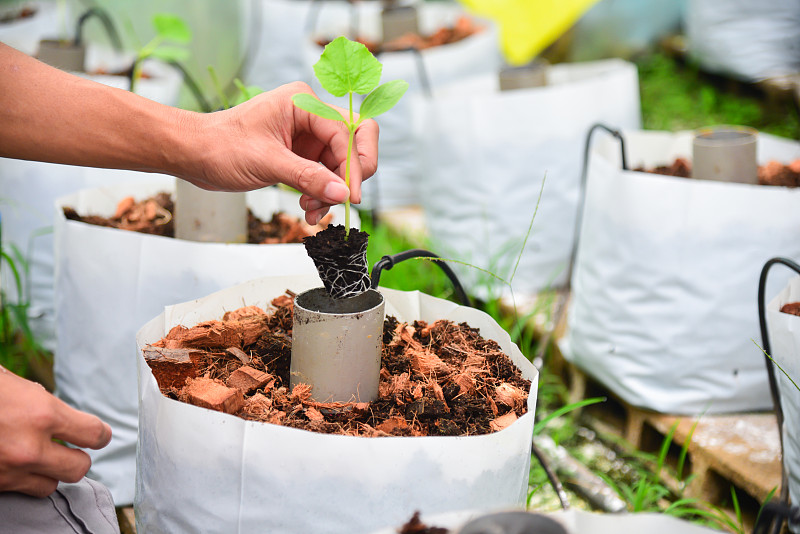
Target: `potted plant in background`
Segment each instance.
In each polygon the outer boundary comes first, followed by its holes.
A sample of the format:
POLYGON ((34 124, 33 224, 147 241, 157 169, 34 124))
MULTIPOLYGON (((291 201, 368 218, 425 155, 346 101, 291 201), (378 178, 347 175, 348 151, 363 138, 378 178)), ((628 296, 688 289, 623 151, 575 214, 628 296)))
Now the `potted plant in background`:
MULTIPOLYGON (((640 124, 640 107, 636 66, 623 60, 615 59, 572 64, 540 65, 537 72, 547 85, 503 91, 497 70, 436 87, 431 96, 416 101, 420 118, 419 153, 426 175, 419 185, 426 229, 436 249, 507 278, 514 265, 509 250, 519 250, 526 235, 533 210, 546 224, 533 226, 515 276, 515 290, 521 298, 534 299, 542 289, 565 286, 579 208, 582 140, 588 127, 601 117, 610 123, 636 129, 640 124)), ((494 288, 481 271, 456 265, 457 274, 484 299, 509 296, 505 288, 494 288)))
MULTIPOLYGON (((633 406, 674 414, 723 413, 769 409, 772 405, 765 370, 753 353, 758 331, 754 282, 764 262, 777 254, 799 259, 800 247, 790 236, 800 223, 800 215, 795 207, 800 199, 800 189, 658 175, 642 171, 672 164, 678 157, 691 164, 695 132, 623 131, 624 157, 618 140, 607 136, 597 139, 588 151, 586 196, 574 269, 567 332, 561 344, 564 356, 633 406)), ((772 160, 787 164, 800 157, 800 143, 760 133, 758 137, 758 162, 762 167, 772 160)), ((768 292, 773 295, 786 280, 776 276, 768 292)))

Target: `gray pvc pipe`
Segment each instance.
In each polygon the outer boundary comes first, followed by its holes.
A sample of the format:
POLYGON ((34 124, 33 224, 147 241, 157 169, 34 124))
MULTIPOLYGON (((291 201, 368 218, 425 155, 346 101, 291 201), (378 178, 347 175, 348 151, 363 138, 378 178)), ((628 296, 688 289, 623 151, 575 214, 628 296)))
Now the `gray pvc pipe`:
POLYGON ((381 19, 382 21, 383 43, 391 41, 409 33, 419 34, 418 12, 415 6, 400 6, 398 7, 387 8, 382 11, 381 19))
POLYGON ((64 41, 56 39, 44 39, 40 41, 37 56, 39 60, 49 65, 63 70, 75 72, 85 72, 85 63, 86 49, 84 45, 77 45, 70 41, 64 41))
POLYGON ((248 234, 248 219, 245 193, 218 192, 203 190, 182 179, 176 179, 174 221, 176 238, 200 242, 237 243, 246 243, 248 234))
POLYGON ((507 66, 502 69, 499 74, 499 82, 501 91, 530 88, 545 86, 547 83, 547 72, 548 62, 541 60, 536 60, 528 64, 516 67, 507 66))
POLYGON ((378 292, 371 289, 355 297, 340 299, 332 299, 324 288, 315 288, 300 294, 295 298, 290 373, 290 387, 303 383, 312 385, 311 397, 318 402, 369 402, 377 399, 380 370, 383 327, 385 308, 384 297, 378 292))
POLYGON ((698 130, 695 134, 693 145, 692 177, 698 179, 753 184, 758 184, 757 149, 757 130, 742 126, 715 126, 698 130))

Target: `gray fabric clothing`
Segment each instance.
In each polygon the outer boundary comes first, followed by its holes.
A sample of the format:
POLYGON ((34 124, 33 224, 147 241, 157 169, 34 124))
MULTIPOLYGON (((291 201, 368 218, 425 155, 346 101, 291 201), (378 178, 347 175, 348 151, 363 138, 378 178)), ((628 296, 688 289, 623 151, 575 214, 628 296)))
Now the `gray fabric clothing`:
POLYGON ((113 501, 109 490, 100 483, 85 478, 79 482, 72 484, 60 483, 54 493, 45 498, 37 498, 14 492, 0 492, 0 534, 119 534, 120 532, 113 501))

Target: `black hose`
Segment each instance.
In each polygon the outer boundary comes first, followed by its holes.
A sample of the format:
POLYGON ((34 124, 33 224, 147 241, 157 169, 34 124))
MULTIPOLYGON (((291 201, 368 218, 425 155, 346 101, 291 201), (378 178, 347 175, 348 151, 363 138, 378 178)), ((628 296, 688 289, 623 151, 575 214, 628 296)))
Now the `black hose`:
POLYGON ((106 11, 99 7, 92 7, 83 13, 77 20, 75 34, 74 43, 77 47, 82 44, 83 36, 83 29, 84 25, 88 19, 94 16, 100 20, 104 27, 108 35, 115 50, 120 51, 123 49, 120 37, 110 17, 106 11))
MULTIPOLYGON (((790 259, 781 257, 776 257, 767 261, 762 269, 759 279, 758 290, 758 304, 759 324, 765 363, 767 368, 768 380, 780 435, 781 448, 783 457, 784 446, 782 429, 784 420, 780 399, 780 392, 777 386, 777 380, 775 376, 773 363, 770 358, 771 350, 766 320, 766 282, 771 267, 777 264, 782 264, 800 274, 800 265, 790 259)), ((781 500, 788 501, 788 476, 784 465, 782 468, 781 500)), ((781 521, 771 532, 775 534, 779 531, 781 521)))
POLYGON ((373 289, 377 289, 379 285, 381 270, 391 270, 396 264, 411 258, 433 258, 433 262, 437 264, 452 282, 457 298, 462 305, 471 306, 471 302, 456 275, 448 265, 437 255, 429 251, 422 249, 413 249, 392 255, 385 255, 379 261, 374 264, 371 274, 371 284, 373 289))

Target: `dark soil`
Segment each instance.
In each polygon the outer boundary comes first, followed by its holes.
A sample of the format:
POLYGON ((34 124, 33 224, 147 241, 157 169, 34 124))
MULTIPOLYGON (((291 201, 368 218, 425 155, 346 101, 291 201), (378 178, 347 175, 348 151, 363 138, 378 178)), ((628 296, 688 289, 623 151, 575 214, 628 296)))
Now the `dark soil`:
POLYGON ((795 302, 793 303, 788 303, 782 306, 780 311, 784 313, 800 316, 800 302, 795 302))
MULTIPOLYGON (((791 187, 796 187, 800 186, 800 158, 787 165, 781 163, 773 160, 758 168, 758 183, 761 185, 791 187)), ((647 169, 640 167, 632 169, 639 172, 646 172, 670 176, 689 178, 691 177, 691 164, 686 158, 677 158, 671 165, 663 166, 647 169)))
POLYGON ((330 225, 326 229, 304 239, 305 248, 309 257, 313 260, 325 287, 329 295, 335 299, 357 296, 371 287, 366 254, 369 234, 359 230, 351 228, 348 235, 343 225, 330 225))
POLYGON ((268 313, 254 306, 228 312, 218 321, 209 321, 190 328, 175 326, 166 337, 145 348, 145 355, 163 394, 174 399, 234 414, 242 418, 318 432, 372 437, 391 436, 477 435, 490 433, 509 426, 527 411, 527 399, 531 385, 495 342, 481 337, 478 331, 465 323, 457 324, 448 321, 401 323, 391 316, 384 323, 379 399, 370 403, 319 403, 311 399, 311 387, 302 383, 289 390, 289 369, 291 356, 293 293, 288 291, 286 295, 274 299, 268 313))
MULTIPOLYGON (((365 45, 369 51, 375 55, 385 52, 413 49, 422 50, 434 47, 457 42, 482 31, 483 27, 476 24, 468 17, 460 17, 452 27, 441 28, 432 34, 423 36, 418 34, 407 34, 391 41, 381 43, 363 38, 357 38, 357 41, 365 45)), ((332 39, 317 41, 320 46, 326 46, 332 39)))
MULTIPOLYGON (((167 237, 174 237, 174 224, 172 215, 174 208, 174 202, 170 195, 162 192, 152 197, 136 202, 133 197, 126 197, 118 203, 115 214, 111 217, 105 217, 93 215, 80 215, 72 207, 65 207, 63 211, 67 219, 95 225, 167 237)), ((303 220, 281 212, 275 213, 270 221, 263 221, 249 211, 248 216, 248 244, 302 243, 304 239, 327 227, 333 218, 332 214, 326 215, 318 225, 310 226, 303 220)))
POLYGON ((428 526, 420 520, 420 515, 419 511, 416 511, 411 519, 405 524, 401 528, 398 532, 401 534, 448 534, 450 529, 428 526))

